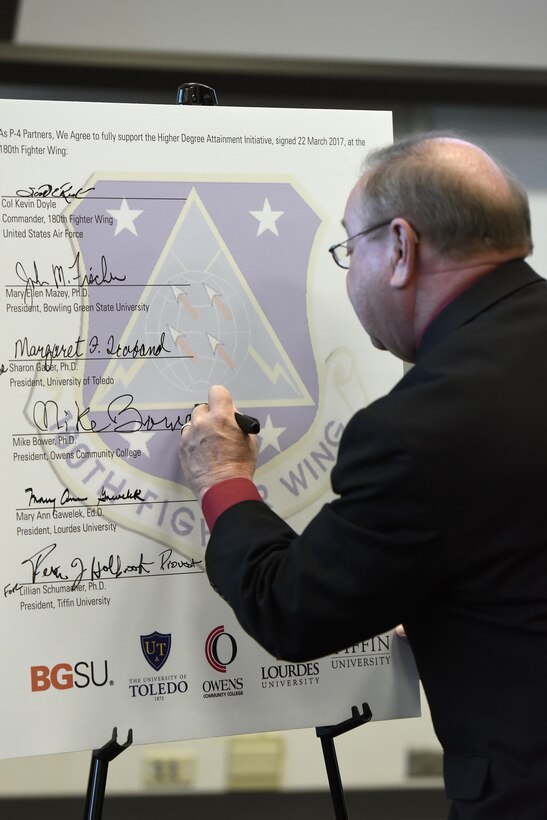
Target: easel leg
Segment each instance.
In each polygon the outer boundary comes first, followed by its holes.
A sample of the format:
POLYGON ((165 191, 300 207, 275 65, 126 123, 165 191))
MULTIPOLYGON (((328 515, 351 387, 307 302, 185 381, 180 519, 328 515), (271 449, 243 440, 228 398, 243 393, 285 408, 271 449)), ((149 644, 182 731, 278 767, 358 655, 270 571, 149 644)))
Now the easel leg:
POLYGON ((348 820, 343 787, 341 780, 334 742, 335 737, 371 720, 372 713, 367 703, 363 703, 361 714, 355 705, 351 709, 352 717, 336 725, 319 727, 316 728, 316 735, 320 738, 322 747, 333 806, 336 820, 348 820))
POLYGON ((129 730, 126 744, 117 744, 117 729, 114 727, 112 738, 101 748, 93 751, 84 812, 84 820, 101 820, 103 808, 109 762, 116 757, 132 743, 132 729, 129 730))
POLYGON ((336 820, 348 820, 348 816, 345 801, 344 793, 333 738, 329 736, 320 736, 332 801, 336 820))
POLYGON ((85 810, 84 811, 84 820, 100 820, 102 814, 108 769, 108 762, 103 761, 93 757, 91 764, 85 810))

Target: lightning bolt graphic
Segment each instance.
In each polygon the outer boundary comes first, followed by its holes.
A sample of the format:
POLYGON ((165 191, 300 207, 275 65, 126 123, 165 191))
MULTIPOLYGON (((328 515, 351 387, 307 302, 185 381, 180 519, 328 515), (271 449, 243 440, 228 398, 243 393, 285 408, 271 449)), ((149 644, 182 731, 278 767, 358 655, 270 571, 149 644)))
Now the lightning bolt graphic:
POLYGON ((282 376, 293 389, 298 391, 298 388, 285 370, 281 366, 278 362, 273 367, 273 368, 268 365, 252 345, 249 345, 248 349, 250 354, 262 371, 274 386, 282 376))
MULTIPOLYGON (((129 386, 136 373, 143 364, 143 360, 136 359, 130 367, 126 370, 123 366, 121 362, 110 372, 115 384, 119 381, 125 389, 129 386)), ((100 384, 97 388, 93 397, 93 402, 102 407, 106 399, 107 394, 111 391, 113 386, 109 384, 100 384)))

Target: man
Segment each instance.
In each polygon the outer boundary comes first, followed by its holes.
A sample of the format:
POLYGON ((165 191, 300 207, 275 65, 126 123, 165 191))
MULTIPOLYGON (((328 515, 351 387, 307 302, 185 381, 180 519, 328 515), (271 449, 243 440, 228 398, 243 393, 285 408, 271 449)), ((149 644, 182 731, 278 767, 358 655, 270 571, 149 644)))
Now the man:
POLYGON ((231 396, 223 387, 211 387, 208 406, 197 406, 181 435, 181 463, 201 500, 211 531, 206 567, 212 583, 229 602, 244 628, 275 656, 298 661, 329 654, 403 623, 410 641, 445 756, 445 786, 453 805, 451 818, 481 820, 544 820, 547 815, 547 400, 547 284, 523 260, 532 248, 527 200, 519 184, 478 147, 454 138, 428 136, 411 139, 375 153, 349 198, 343 222, 350 238, 331 250, 341 264, 348 264, 347 289, 354 309, 375 345, 415 364, 390 394, 355 414, 345 430, 331 481, 337 499, 324 506, 299 536, 262 502, 253 484, 255 442, 234 424, 231 396))

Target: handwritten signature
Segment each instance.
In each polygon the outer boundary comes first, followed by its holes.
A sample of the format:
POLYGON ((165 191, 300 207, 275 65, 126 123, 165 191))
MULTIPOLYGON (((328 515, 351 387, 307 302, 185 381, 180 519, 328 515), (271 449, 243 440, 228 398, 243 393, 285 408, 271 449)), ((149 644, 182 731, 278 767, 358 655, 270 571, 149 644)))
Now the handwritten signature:
POLYGON ((122 493, 108 494, 103 486, 100 494, 97 500, 97 507, 102 503, 112 503, 118 501, 134 501, 136 500, 145 502, 146 500, 142 495, 142 490, 139 488, 133 490, 129 489, 122 493))
MULTIPOLYGON (((53 370, 53 362, 58 359, 67 360, 75 360, 84 358, 86 352, 83 348, 86 344, 86 339, 78 335, 76 339, 68 343, 32 343, 27 336, 14 340, 14 359, 34 359, 43 363, 43 370, 48 371, 53 370)), ((172 352, 165 344, 166 333, 162 332, 157 344, 146 344, 138 339, 127 344, 121 344, 112 333, 105 343, 106 352, 109 356, 120 358, 144 359, 161 357, 161 353, 168 354, 172 352)), ((87 343, 88 351, 91 357, 101 355, 103 342, 94 334, 87 343)))
POLYGON ((110 270, 106 256, 103 254, 100 259, 100 272, 93 272, 93 266, 90 266, 88 272, 81 269, 82 262, 79 250, 70 264, 64 266, 58 263, 51 263, 51 272, 44 274, 40 271, 36 259, 32 263, 32 271, 28 272, 23 262, 19 261, 15 263, 15 273, 18 279, 24 283, 23 300, 32 304, 36 287, 51 287, 56 288, 68 286, 80 288, 91 286, 107 285, 126 281, 126 274, 117 275, 110 270))
POLYGON ((16 191, 16 196, 23 198, 31 197, 34 198, 47 198, 47 197, 63 199, 65 202, 70 203, 75 199, 81 199, 96 188, 92 187, 85 189, 82 187, 75 189, 72 183, 66 182, 58 186, 47 183, 41 184, 37 186, 30 186, 26 189, 20 189, 16 191))
POLYGON ((60 358, 67 360, 80 359, 85 355, 85 351, 81 350, 86 340, 79 336, 76 339, 68 344, 64 343, 58 343, 34 344, 30 342, 27 336, 15 340, 14 347, 14 359, 36 359, 44 362, 43 370, 48 371, 52 370, 54 360, 60 358))
POLYGON ((89 497, 79 497, 73 496, 67 488, 64 489, 58 502, 57 496, 39 496, 35 494, 33 487, 28 487, 24 489, 28 496, 28 506, 43 505, 52 506, 53 510, 53 516, 55 519, 57 510, 56 511, 57 503, 59 503, 61 507, 71 503, 83 503, 87 501, 89 497))
POLYGON ((42 432, 83 432, 87 433, 151 431, 155 430, 172 431, 181 429, 185 418, 178 415, 170 420, 165 416, 158 418, 148 415, 144 415, 133 405, 134 397, 131 393, 124 393, 111 400, 106 410, 107 423, 100 425, 98 421, 90 416, 91 407, 87 406, 81 409, 77 401, 74 401, 75 413, 65 408, 61 408, 55 400, 37 400, 32 407, 32 419, 36 429, 42 432))
POLYGON ((105 557, 93 556, 90 562, 79 556, 71 557, 65 562, 59 561, 55 554, 58 544, 52 543, 40 549, 20 563, 30 572, 29 579, 6 584, 3 589, 5 598, 21 590, 25 585, 48 581, 67 582, 71 584, 71 589, 76 590, 83 581, 112 580, 127 577, 141 577, 150 575, 170 574, 177 571, 196 570, 201 573, 199 566, 203 561, 192 559, 188 560, 177 554, 174 558, 172 549, 168 548, 163 550, 151 560, 146 560, 142 551, 137 563, 125 563, 119 554, 112 553, 105 557))

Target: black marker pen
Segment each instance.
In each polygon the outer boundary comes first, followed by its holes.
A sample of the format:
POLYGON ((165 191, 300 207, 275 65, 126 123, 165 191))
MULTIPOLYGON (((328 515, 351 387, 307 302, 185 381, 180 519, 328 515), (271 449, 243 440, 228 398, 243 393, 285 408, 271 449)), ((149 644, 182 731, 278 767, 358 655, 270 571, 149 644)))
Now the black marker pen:
POLYGON ((247 434, 258 434, 260 431, 260 422, 255 418, 251 416, 237 412, 234 413, 236 422, 242 431, 247 434))

